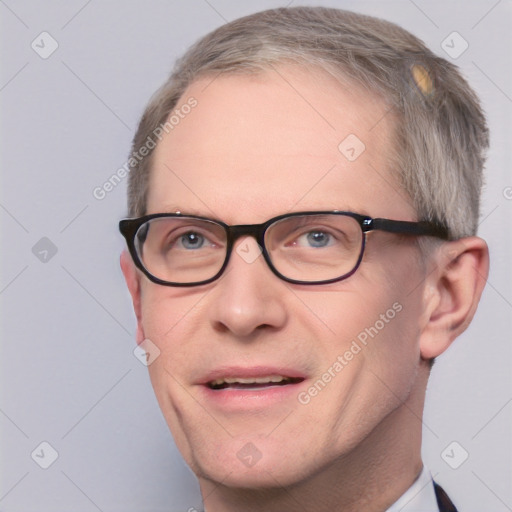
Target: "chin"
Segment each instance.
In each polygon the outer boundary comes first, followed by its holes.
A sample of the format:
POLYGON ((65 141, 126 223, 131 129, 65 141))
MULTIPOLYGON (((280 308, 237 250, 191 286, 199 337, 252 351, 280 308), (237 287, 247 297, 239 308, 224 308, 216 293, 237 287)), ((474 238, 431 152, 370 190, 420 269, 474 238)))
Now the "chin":
POLYGON ((290 444, 267 439, 250 438, 238 439, 232 438, 229 442, 214 446, 209 443, 202 444, 202 449, 192 451, 192 460, 188 462, 197 477, 216 482, 228 487, 235 488, 267 489, 293 485, 298 483, 315 473, 318 469, 318 459, 313 457, 309 463, 303 455, 299 460, 297 456, 301 449, 293 442, 297 439, 290 439, 290 444), (210 451, 206 448, 210 444, 210 451))
POLYGON ((276 467, 275 464, 260 462, 255 466, 250 468, 244 467, 234 461, 232 465, 219 467, 215 464, 210 464, 205 468, 201 468, 197 474, 198 478, 203 478, 220 484, 225 487, 243 489, 270 489, 293 485, 299 482, 303 479, 302 475, 297 475, 297 467, 276 467))

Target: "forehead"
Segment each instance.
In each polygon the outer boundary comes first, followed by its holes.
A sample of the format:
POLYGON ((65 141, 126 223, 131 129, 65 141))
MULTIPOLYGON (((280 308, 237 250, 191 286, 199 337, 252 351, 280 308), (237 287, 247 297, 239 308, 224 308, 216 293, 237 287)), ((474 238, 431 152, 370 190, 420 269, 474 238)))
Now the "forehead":
POLYGON ((404 208, 411 214, 409 202, 392 172, 394 148, 394 119, 391 111, 380 98, 336 78, 321 70, 307 70, 292 66, 281 66, 261 73, 249 75, 224 75, 200 78, 186 90, 177 106, 180 121, 165 135, 155 150, 148 197, 148 213, 180 209, 186 212, 195 211, 231 222, 255 222, 292 210, 323 209, 355 209, 372 215, 371 206, 379 207, 377 198, 403 218, 404 208), (197 104, 193 109, 182 108, 192 97, 197 104))

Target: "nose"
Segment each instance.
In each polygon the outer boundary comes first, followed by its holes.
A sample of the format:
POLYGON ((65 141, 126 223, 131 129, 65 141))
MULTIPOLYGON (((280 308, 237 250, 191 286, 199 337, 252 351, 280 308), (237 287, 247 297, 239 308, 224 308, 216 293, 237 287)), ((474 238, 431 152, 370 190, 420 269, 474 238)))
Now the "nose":
POLYGON ((215 288, 212 292, 212 303, 210 320, 215 330, 223 332, 229 332, 240 338, 246 338, 262 329, 277 330, 283 327, 287 321, 287 311, 285 305, 285 300, 288 293, 285 283, 272 273, 261 254, 261 250, 256 241, 253 237, 245 237, 235 243, 228 266, 224 274, 216 284, 215 288))

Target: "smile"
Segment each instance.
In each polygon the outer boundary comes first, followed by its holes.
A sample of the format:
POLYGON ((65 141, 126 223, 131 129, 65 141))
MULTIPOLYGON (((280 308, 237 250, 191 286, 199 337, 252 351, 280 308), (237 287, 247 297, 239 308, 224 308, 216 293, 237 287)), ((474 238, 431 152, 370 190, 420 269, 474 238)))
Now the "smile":
POLYGON ((257 390, 272 386, 281 386, 289 384, 295 384, 303 381, 305 379, 301 378, 290 377, 279 375, 272 375, 268 376, 247 378, 237 377, 229 377, 221 378, 208 382, 208 388, 215 390, 219 390, 228 388, 239 389, 252 389, 257 390))

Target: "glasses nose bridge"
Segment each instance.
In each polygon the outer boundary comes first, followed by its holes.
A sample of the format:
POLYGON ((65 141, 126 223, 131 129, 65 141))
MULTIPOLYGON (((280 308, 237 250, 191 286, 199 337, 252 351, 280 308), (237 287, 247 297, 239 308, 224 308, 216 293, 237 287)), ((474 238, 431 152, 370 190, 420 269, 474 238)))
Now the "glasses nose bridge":
POLYGON ((258 244, 263 245, 263 237, 265 230, 266 224, 249 224, 245 225, 240 225, 228 226, 228 237, 232 245, 239 239, 245 236, 249 236, 254 237, 258 244))

